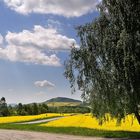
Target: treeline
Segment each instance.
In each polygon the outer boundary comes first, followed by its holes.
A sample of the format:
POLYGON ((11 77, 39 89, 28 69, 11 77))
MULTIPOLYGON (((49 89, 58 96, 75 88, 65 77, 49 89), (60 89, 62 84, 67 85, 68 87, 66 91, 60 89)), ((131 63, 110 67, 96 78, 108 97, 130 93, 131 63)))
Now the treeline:
POLYGON ((48 106, 45 104, 37 104, 37 103, 22 105, 24 104, 19 103, 18 105, 14 107, 8 106, 8 109, 10 113, 10 115, 22 115, 20 116, 25 115, 36 115, 46 113, 48 112, 48 106))
POLYGON ((37 104, 37 103, 22 105, 24 104, 20 103, 17 105, 13 107, 9 105, 10 106, 8 106, 4 97, 3 96, 0 100, 0 116, 12 116, 21 115, 19 116, 26 115, 36 115, 46 113, 48 112, 48 106, 45 104, 37 104))
POLYGON ((90 108, 82 106, 62 106, 58 107, 49 107, 49 110, 47 110, 51 113, 90 113, 90 108))
POLYGON ((52 107, 48 107, 47 104, 43 103, 41 104, 37 104, 37 103, 22 105, 24 104, 20 103, 17 105, 13 107, 12 106, 8 106, 4 97, 2 97, 0 101, 0 116, 16 116, 21 115, 19 116, 28 115, 36 115, 46 113, 89 113, 90 111, 91 110, 87 107, 81 106, 68 106, 52 107))

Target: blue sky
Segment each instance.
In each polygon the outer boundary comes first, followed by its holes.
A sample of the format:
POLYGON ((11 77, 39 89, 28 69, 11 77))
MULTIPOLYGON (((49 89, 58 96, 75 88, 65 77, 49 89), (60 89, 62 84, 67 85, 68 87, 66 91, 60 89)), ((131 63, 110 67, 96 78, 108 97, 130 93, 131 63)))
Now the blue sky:
POLYGON ((74 43, 76 47, 79 47, 78 39, 74 28, 79 25, 81 25, 91 21, 99 15, 96 9, 97 0, 68 0, 70 1, 62 0, 44 0, 40 1, 28 0, 0 0, 0 19, 1 17, 0 26, 0 97, 4 96, 8 103, 20 103, 41 102, 51 98, 60 96, 73 98, 76 99, 80 99, 80 92, 78 91, 73 96, 71 93, 70 85, 63 75, 64 71, 64 67, 63 64, 66 59, 70 51, 70 46, 74 43))

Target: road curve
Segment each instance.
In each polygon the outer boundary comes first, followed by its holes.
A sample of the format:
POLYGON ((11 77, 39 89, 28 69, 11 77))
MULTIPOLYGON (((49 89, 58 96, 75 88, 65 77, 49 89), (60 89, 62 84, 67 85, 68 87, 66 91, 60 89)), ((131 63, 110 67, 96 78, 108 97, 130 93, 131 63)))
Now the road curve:
POLYGON ((127 140, 129 139, 125 139, 109 138, 111 139, 107 138, 103 138, 89 137, 74 136, 70 135, 54 134, 51 133, 37 132, 22 131, 16 130, 6 130, 0 129, 0 140, 127 140))

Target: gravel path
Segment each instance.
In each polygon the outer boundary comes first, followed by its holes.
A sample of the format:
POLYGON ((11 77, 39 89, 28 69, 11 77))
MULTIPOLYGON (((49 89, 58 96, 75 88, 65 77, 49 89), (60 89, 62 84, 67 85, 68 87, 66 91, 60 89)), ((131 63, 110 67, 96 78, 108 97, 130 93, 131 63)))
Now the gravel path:
POLYGON ((50 133, 38 132, 20 131, 16 130, 6 130, 0 129, 0 140, 129 140, 127 139, 123 139, 109 138, 111 139, 107 138, 104 138, 88 137, 74 136, 70 135, 54 134, 50 133))
POLYGON ((18 124, 35 124, 40 123, 47 122, 60 119, 60 118, 64 118, 62 117, 58 117, 54 118, 46 119, 40 120, 32 121, 20 123, 15 123, 18 124))

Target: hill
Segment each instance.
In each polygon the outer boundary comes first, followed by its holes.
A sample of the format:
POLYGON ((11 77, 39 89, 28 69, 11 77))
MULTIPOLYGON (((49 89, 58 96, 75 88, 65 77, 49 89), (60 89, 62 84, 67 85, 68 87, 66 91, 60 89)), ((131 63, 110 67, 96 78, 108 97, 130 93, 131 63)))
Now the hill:
POLYGON ((77 106, 81 104, 82 102, 80 100, 70 99, 72 98, 60 97, 55 97, 57 98, 53 98, 49 100, 48 100, 45 102, 43 103, 45 103, 49 106, 77 106))
POLYGON ((80 100, 70 99, 72 98, 60 97, 55 97, 57 98, 53 98, 51 99, 46 101, 46 103, 53 102, 80 102, 81 104, 81 101, 80 100))

